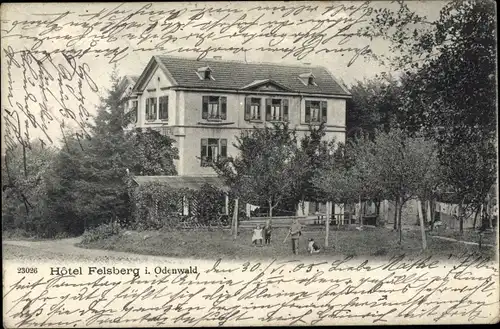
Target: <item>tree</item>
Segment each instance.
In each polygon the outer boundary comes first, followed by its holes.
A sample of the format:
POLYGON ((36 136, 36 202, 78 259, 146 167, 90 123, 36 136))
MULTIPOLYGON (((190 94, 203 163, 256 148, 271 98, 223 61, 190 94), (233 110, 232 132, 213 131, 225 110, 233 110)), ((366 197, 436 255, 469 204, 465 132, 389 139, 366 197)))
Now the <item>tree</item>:
MULTIPOLYGON (((454 195, 453 201, 459 204, 461 209, 472 203, 476 209, 485 202, 487 193, 496 179, 496 92, 497 88, 495 79, 496 65, 496 26, 495 3, 491 1, 456 1, 447 4, 442 8, 439 18, 434 22, 426 22, 425 18, 414 15, 403 2, 397 12, 386 9, 376 12, 368 29, 373 29, 391 42, 392 52, 397 55, 389 60, 396 68, 405 72, 401 90, 402 107, 409 132, 425 132, 426 137, 436 139, 440 161, 444 168, 444 177, 454 195)), ((459 215, 460 224, 462 230, 463 216, 459 215)))
POLYGON ((322 139, 326 136, 325 129, 325 124, 321 123, 319 126, 309 126, 309 133, 304 136, 300 141, 300 147, 297 151, 301 154, 295 158, 299 161, 305 161, 306 163, 302 177, 298 178, 299 182, 292 194, 294 197, 293 202, 296 206, 301 201, 309 201, 322 202, 326 201, 323 194, 314 185, 313 180, 323 168, 328 165, 329 159, 335 148, 336 144, 334 140, 328 141, 322 139))
POLYGON ((127 182, 129 173, 152 175, 170 175, 175 174, 173 159, 177 158, 177 151, 173 146, 173 140, 156 132, 139 130, 129 133, 124 132, 124 128, 129 122, 123 106, 122 91, 119 87, 119 78, 115 68, 111 77, 112 86, 106 97, 102 98, 93 125, 89 125, 90 138, 82 140, 77 133, 64 133, 64 147, 60 150, 56 164, 57 179, 52 185, 49 192, 54 220, 73 234, 82 233, 86 228, 112 221, 131 222, 132 203, 127 182))
POLYGON ((376 162, 381 160, 377 158, 378 152, 377 146, 374 139, 379 136, 376 129, 373 135, 364 134, 350 141, 347 145, 346 153, 351 159, 349 167, 349 176, 351 180, 352 191, 356 191, 356 197, 359 203, 360 209, 359 224, 362 225, 363 221, 364 206, 366 206, 366 201, 371 200, 375 202, 377 214, 379 214, 380 204, 386 195, 386 191, 383 182, 379 181, 384 178, 381 176, 376 162))
POLYGON ((132 150, 134 158, 133 164, 130 170, 136 175, 156 176, 159 175, 178 175, 173 161, 178 158, 178 150, 174 146, 175 141, 171 137, 163 135, 156 131, 151 129, 144 130, 140 128, 136 128, 126 136, 131 139, 133 146, 132 150))
POLYGON ((376 129, 381 129, 386 132, 397 122, 403 120, 399 115, 401 112, 399 110, 401 103, 399 80, 390 75, 384 73, 370 80, 358 81, 349 88, 352 98, 347 101, 347 131, 350 138, 357 136, 362 132, 372 138, 376 129))
POLYGON ((279 205, 286 201, 298 187, 300 183, 300 178, 308 171, 306 155, 299 151, 295 130, 290 130, 287 124, 274 124, 273 127, 255 128, 249 132, 242 132, 234 146, 239 150, 239 155, 233 158, 224 159, 213 164, 218 173, 232 189, 236 196, 241 196, 247 203, 264 204, 268 207, 269 217, 273 217, 273 210, 279 205))
MULTIPOLYGON (((324 198, 327 202, 331 201, 335 204, 354 202, 357 198, 358 195, 357 186, 354 182, 355 178, 347 164, 348 164, 345 158, 345 147, 341 144, 339 144, 332 155, 327 160, 322 168, 317 171, 316 175, 312 178, 312 182, 316 190, 323 194, 324 198)), ((329 216, 327 216, 327 220, 325 222, 326 227, 325 242, 325 247, 328 247, 329 243, 329 216)), ((327 208, 329 207, 327 203, 327 208)))
POLYGON ((412 198, 417 197, 419 192, 426 181, 432 167, 430 164, 435 161, 435 154, 434 147, 432 143, 422 138, 409 138, 402 130, 396 129, 386 133, 379 133, 375 138, 373 146, 375 155, 373 165, 375 173, 378 173, 378 181, 387 194, 397 201, 398 209, 398 228, 401 244, 402 236, 402 209, 406 202, 412 198))
POLYGON ((2 162, 2 220, 3 228, 7 230, 10 229, 20 228, 31 234, 39 234, 45 236, 50 236, 51 230, 51 225, 50 220, 47 215, 47 205, 46 184, 51 178, 53 162, 56 154, 56 149, 52 147, 45 147, 42 143, 34 141, 27 145, 17 145, 7 150, 2 162))

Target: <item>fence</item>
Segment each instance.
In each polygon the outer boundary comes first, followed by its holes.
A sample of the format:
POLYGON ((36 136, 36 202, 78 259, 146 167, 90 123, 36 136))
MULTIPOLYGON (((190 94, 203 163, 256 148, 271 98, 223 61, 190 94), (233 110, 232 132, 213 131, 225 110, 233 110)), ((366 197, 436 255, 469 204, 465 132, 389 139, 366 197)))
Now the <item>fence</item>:
MULTIPOLYGON (((325 225, 325 215, 321 214, 317 215, 304 217, 296 216, 284 216, 272 217, 271 221, 273 228, 285 228, 289 227, 294 219, 298 219, 298 220, 301 225, 314 226, 321 226, 325 225)), ((250 229, 255 227, 259 225, 263 226, 269 219, 269 217, 253 217, 248 220, 243 221, 239 221, 239 228, 244 229, 250 229)), ((346 225, 351 224, 351 220, 349 216, 344 216, 344 214, 336 214, 334 218, 331 218, 330 225, 346 225)))

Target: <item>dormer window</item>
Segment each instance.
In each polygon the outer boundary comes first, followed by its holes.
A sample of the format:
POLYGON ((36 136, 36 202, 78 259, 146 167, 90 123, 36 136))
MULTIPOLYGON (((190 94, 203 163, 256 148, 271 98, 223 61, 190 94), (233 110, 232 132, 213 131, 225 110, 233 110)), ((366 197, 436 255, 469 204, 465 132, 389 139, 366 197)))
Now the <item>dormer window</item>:
POLYGON ((196 73, 200 79, 201 80, 215 80, 212 75, 212 70, 208 66, 206 67, 202 67, 198 69, 196 73))
POLYGON ((311 73, 305 73, 299 75, 299 79, 304 85, 309 86, 317 86, 317 84, 315 82, 315 78, 313 74, 311 73))

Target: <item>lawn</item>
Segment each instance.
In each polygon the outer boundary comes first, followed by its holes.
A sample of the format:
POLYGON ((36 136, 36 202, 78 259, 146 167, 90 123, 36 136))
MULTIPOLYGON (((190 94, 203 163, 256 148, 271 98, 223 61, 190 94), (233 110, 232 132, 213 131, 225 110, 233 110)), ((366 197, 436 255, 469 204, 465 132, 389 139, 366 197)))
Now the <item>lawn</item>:
MULTIPOLYGON (((217 230, 212 231, 198 230, 129 232, 111 236, 82 246, 86 248, 104 249, 142 254, 201 259, 213 259, 220 258, 240 260, 270 258, 283 258, 291 256, 291 244, 289 239, 283 244, 287 229, 274 229, 271 246, 252 246, 251 241, 251 234, 250 230, 241 232, 235 241, 229 232, 217 230)), ((428 249, 422 254, 420 232, 417 230, 403 231, 403 245, 398 245, 398 234, 386 228, 374 228, 361 231, 355 230, 332 230, 329 241, 331 247, 312 257, 345 256, 387 257, 403 254, 412 255, 421 254, 447 257, 451 254, 457 255, 466 252, 479 252, 485 255, 494 256, 495 248, 483 247, 480 251, 477 246, 467 245, 455 242, 428 238, 428 249)), ((300 240, 300 255, 306 255, 307 240, 312 237, 322 246, 324 245, 324 232, 320 230, 309 230, 305 229, 300 240)))
MULTIPOLYGON (((477 231, 473 229, 464 229, 462 235, 460 232, 455 230, 435 231, 430 234, 435 235, 456 239, 457 240, 473 242, 479 243, 479 235, 477 231)), ((487 231, 483 234, 482 243, 494 245, 496 244, 496 239, 497 233, 495 229, 492 231, 487 231)))

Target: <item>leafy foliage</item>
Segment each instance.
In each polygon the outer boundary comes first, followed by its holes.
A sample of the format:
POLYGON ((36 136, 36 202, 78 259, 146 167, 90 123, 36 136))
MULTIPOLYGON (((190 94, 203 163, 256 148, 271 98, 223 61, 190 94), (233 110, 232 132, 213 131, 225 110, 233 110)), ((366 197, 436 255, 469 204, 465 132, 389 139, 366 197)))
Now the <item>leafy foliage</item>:
POLYGON ((133 213, 134 218, 133 227, 139 229, 158 229, 167 226, 176 226, 181 220, 181 216, 183 204, 183 196, 189 193, 188 189, 175 190, 165 185, 158 182, 150 182, 133 188, 132 194, 132 198, 134 206, 133 213))
POLYGON ((48 213, 46 198, 47 194, 46 187, 52 178, 53 174, 52 166, 56 155, 56 150, 53 148, 43 147, 43 145, 35 142, 30 145, 26 150, 26 168, 24 165, 23 151, 21 145, 8 150, 2 162, 2 229, 9 230, 18 228, 30 233, 39 232, 44 236, 50 236, 56 233, 55 230, 51 230, 52 226, 48 213))
MULTIPOLYGON (((391 55, 384 60, 402 73, 398 94, 400 101, 397 109, 398 125, 414 136, 422 136, 436 141, 440 165, 441 183, 438 189, 442 192, 440 197, 450 202, 471 205, 478 209, 482 203, 488 202, 488 194, 496 179, 496 93, 497 89, 495 77, 496 67, 496 25, 495 2, 486 0, 454 0, 446 4, 439 13, 439 18, 432 22, 413 13, 404 2, 400 2, 397 11, 386 8, 375 10, 369 25, 366 29, 390 42, 391 55)), ((352 98, 362 106, 369 103, 360 101, 352 98)), ((370 122, 377 121, 368 116, 370 122)))
POLYGON ((149 130, 144 132, 140 130, 126 133, 123 128, 129 122, 124 110, 122 94, 116 69, 112 75, 112 87, 107 96, 102 99, 93 124, 88 124, 89 137, 84 139, 80 133, 63 129, 62 146, 60 150, 49 149, 36 145, 27 151, 26 171, 23 164, 23 145, 9 153, 4 160, 2 174, 5 179, 3 198, 5 202, 2 210, 5 217, 4 228, 21 228, 49 237, 64 232, 74 235, 80 234, 87 229, 106 223, 120 222, 125 225, 131 221, 132 205, 129 188, 127 184, 130 172, 136 172, 148 175, 176 175, 173 160, 177 158, 177 151, 171 138, 149 130))
POLYGON ((353 97, 347 101, 347 116, 346 120, 348 137, 352 138, 367 134, 372 138, 377 128, 387 132, 398 123, 405 121, 400 110, 401 104, 401 90, 398 79, 385 73, 370 80, 360 81, 351 86, 349 90, 353 97))
POLYGON ((86 244, 106 239, 114 235, 118 235, 122 230, 120 226, 115 223, 106 224, 106 223, 90 229, 84 232, 82 236, 82 244, 86 244))
POLYGON ((242 132, 234 146, 240 151, 237 157, 224 159, 214 164, 214 168, 232 189, 233 193, 241 198, 246 202, 259 205, 267 205, 271 216, 274 208, 293 197, 293 192, 298 190, 301 178, 307 173, 309 166, 306 154, 299 151, 295 130, 290 130, 287 124, 274 124, 273 127, 255 128, 249 132, 242 132))
POLYGON ((224 193, 217 189, 207 184, 199 190, 179 189, 175 190, 168 186, 159 182, 151 182, 134 187, 132 193, 132 197, 134 205, 134 220, 132 227, 139 229, 148 229, 175 228, 188 218, 182 215, 184 207, 189 207, 190 217, 193 221, 199 224, 209 224, 223 219, 228 220, 222 214, 224 210, 224 193))
POLYGON ((132 172, 137 175, 155 176, 160 175, 177 175, 173 160, 178 159, 178 150, 173 146, 175 141, 171 137, 163 135, 156 131, 149 128, 145 130, 138 128, 128 134, 126 137, 131 139, 132 149, 129 151, 133 152, 135 159, 134 163, 131 168, 132 172))
POLYGON ((300 201, 311 201, 322 202, 326 201, 323 194, 314 185, 313 181, 318 174, 327 164, 336 145, 335 139, 328 141, 324 140, 325 134, 325 125, 323 122, 320 126, 309 126, 309 134, 306 134, 300 141, 300 147, 298 150, 298 155, 297 160, 306 162, 303 165, 305 170, 299 179, 299 183, 292 195, 294 195, 293 203, 296 204, 300 201))

